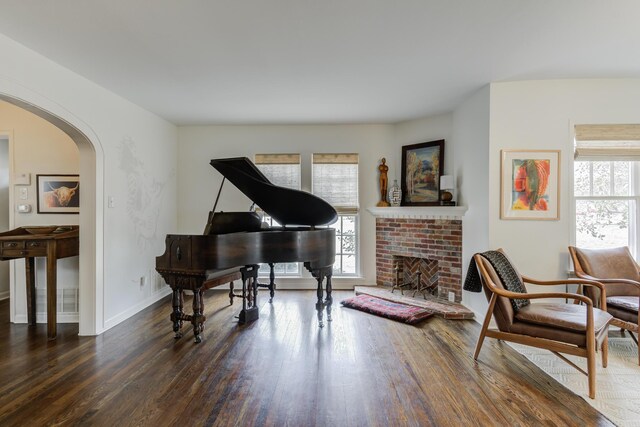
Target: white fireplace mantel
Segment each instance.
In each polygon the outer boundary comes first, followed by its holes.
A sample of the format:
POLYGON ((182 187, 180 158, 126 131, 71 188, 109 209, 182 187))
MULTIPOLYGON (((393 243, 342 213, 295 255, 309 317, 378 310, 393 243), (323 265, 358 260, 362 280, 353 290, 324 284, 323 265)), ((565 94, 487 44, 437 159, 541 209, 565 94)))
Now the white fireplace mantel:
POLYGON ((375 218, 401 218, 424 219, 452 219, 457 220, 462 219, 468 208, 465 206, 431 206, 419 207, 408 206, 404 207, 372 207, 367 209, 375 218))

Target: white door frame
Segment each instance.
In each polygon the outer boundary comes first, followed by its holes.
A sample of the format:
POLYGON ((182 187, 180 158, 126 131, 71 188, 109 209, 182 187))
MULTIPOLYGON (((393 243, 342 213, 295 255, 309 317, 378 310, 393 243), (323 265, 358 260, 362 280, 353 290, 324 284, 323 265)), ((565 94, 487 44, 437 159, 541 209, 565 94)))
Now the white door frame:
MULTIPOLYGON (((9 210, 9 228, 12 229, 14 228, 13 193, 14 189, 12 183, 12 178, 14 170, 13 159, 13 130, 9 129, 0 129, 0 139, 8 139, 8 157, 9 193, 9 204, 7 207, 9 210)), ((9 277, 10 281, 9 286, 10 310, 10 321, 14 322, 14 307, 13 284, 13 276, 14 262, 10 262, 9 267, 9 277)))
POLYGON ((80 228, 79 287, 79 335, 97 335, 104 331, 104 180, 104 151, 99 139, 90 126, 74 114, 52 100, 28 89, 13 81, 0 79, 0 99, 29 111, 46 120, 66 133, 78 146, 80 162, 80 173, 83 189, 80 204, 79 224, 80 228))

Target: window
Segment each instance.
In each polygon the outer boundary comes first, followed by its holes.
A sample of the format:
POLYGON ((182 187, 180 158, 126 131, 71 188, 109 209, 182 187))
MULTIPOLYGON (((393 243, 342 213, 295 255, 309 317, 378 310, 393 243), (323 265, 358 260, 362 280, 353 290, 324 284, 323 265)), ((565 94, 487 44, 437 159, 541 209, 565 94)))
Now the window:
POLYGON ((575 216, 575 246, 587 248, 600 248, 628 246, 634 255, 638 255, 638 219, 637 210, 640 200, 640 125, 575 125, 576 137, 573 189, 575 216))
MULTIPOLYGON (((284 187, 299 190, 301 187, 301 175, 300 154, 255 154, 255 163, 258 168, 273 184, 284 187)), ((275 274, 279 276, 299 276, 301 273, 300 263, 293 262, 291 263, 279 263, 275 264, 274 269, 275 274)), ((268 264, 260 264, 259 275, 267 275, 271 272, 268 264)), ((281 226, 268 215, 263 215, 263 221, 272 226, 281 226)))
POLYGON ((332 225, 336 231, 336 259, 334 265, 333 271, 335 275, 355 275, 357 272, 357 242, 356 238, 357 222, 357 215, 339 215, 338 221, 332 225))
POLYGON ((622 161, 575 161, 574 167, 575 227, 575 236, 576 246, 586 248, 600 248, 624 246, 628 246, 635 253, 635 222, 638 197, 635 191, 638 187, 636 183, 638 175, 638 162, 622 161))
POLYGON ((313 193, 325 200, 337 209, 339 216, 338 221, 332 225, 336 230, 336 258, 333 270, 334 276, 354 276, 358 274, 359 268, 358 243, 358 216, 359 204, 358 181, 358 154, 313 154, 312 189, 313 193))
POLYGON ((300 154, 255 154, 255 164, 259 169, 273 184, 284 187, 299 190, 301 187, 301 177, 300 154))

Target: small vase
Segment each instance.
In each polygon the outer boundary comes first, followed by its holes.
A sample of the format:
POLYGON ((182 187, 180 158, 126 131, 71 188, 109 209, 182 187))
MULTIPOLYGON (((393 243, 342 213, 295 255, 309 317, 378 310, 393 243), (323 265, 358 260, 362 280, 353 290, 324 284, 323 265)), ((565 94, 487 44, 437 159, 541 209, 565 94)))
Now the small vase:
POLYGON ((394 183, 389 190, 388 198, 391 206, 393 207, 397 207, 401 205, 402 193, 401 189, 397 182, 397 180, 394 180, 394 183))

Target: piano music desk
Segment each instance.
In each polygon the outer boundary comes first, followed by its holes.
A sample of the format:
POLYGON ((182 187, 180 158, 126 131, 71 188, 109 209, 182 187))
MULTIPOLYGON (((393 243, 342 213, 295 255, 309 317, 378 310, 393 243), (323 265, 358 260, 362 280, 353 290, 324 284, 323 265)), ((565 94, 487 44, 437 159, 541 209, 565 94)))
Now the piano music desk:
POLYGON ((79 226, 24 226, 0 234, 0 260, 8 260, 25 258, 27 305, 27 316, 29 325, 36 325, 35 261, 35 257, 46 257, 47 285, 47 330, 49 339, 55 339, 57 332, 57 259, 79 255, 79 226))

